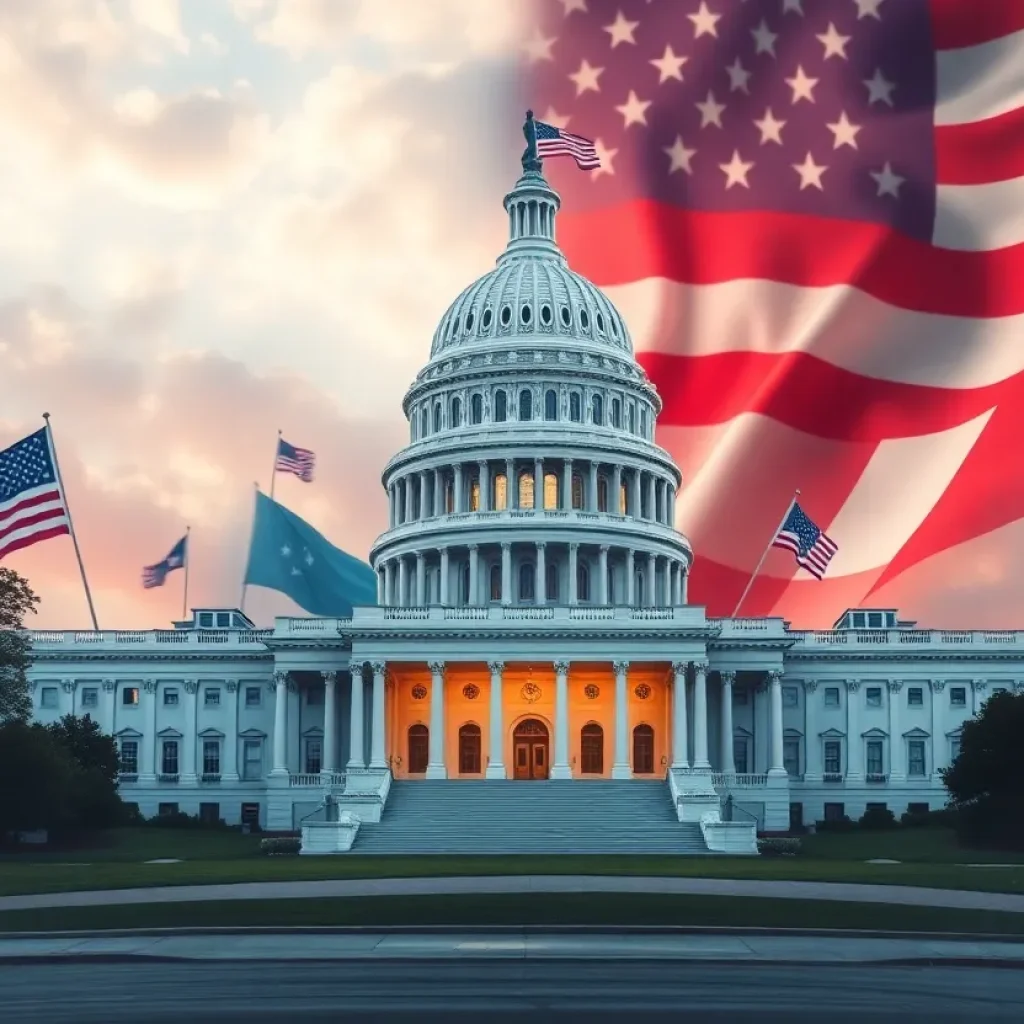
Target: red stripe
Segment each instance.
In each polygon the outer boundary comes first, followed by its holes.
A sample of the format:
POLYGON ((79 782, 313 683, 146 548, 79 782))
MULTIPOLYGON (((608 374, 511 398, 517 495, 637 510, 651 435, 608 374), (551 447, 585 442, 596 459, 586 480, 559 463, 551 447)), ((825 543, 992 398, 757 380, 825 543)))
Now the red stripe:
POLYGON ((951 50, 981 44, 1024 29, 1024 4, 1019 0, 930 0, 931 17, 934 45, 941 50, 951 50))
POLYGON ((14 551, 30 546, 34 544, 57 536, 69 534, 69 526, 65 523, 59 526, 37 532, 10 542, 6 545, 0 544, 0 559, 14 551))
POLYGON ((976 122, 955 125, 937 126, 935 131, 937 180, 940 184, 957 185, 984 184, 1024 177, 1024 106, 996 117, 976 122))
POLYGON ((0 524, 23 510, 46 503, 60 500, 60 491, 56 489, 40 493, 30 498, 24 499, 16 504, 0 509, 0 524))
POLYGON ((62 518, 66 516, 65 510, 61 507, 42 510, 32 515, 24 516, 14 520, 4 519, 0 525, 0 540, 14 533, 35 525, 57 518, 62 518))
POLYGON ((920 436, 947 430, 972 420, 1002 401, 1024 402, 1024 371, 1000 383, 973 389, 945 389, 882 380, 859 375, 802 352, 779 353, 733 352, 696 356, 644 351, 636 357, 655 384, 664 403, 659 425, 696 426, 724 423, 745 412, 756 412, 811 435, 843 441, 876 442, 892 438, 920 436))
POLYGON ((766 279, 808 288, 849 284, 891 305, 910 310, 974 318, 1006 316, 1024 312, 1024 243, 991 252, 947 251, 896 233, 881 225, 780 213, 690 211, 649 200, 637 200, 613 207, 559 216, 559 239, 573 269, 602 287, 658 277, 684 283, 709 284, 747 278, 766 279), (618 243, 594 245, 594 239, 614 239, 618 243))

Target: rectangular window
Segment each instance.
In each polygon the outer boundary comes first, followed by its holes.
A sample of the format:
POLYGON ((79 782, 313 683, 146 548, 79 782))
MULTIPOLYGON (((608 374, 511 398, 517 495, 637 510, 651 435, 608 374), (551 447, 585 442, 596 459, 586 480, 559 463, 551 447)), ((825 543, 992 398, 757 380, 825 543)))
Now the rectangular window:
POLYGON ((1000 685, 992 686, 992 694, 1003 692, 1008 692, 1008 687, 1000 685))
POLYGON ((883 617, 881 612, 868 612, 868 628, 881 628, 883 625, 883 617))
POLYGON ((254 781, 262 778, 262 741, 258 739, 245 739, 243 745, 243 780, 254 781))
POLYGON ((824 693, 824 703, 826 707, 838 707, 840 703, 839 692, 839 687, 830 686, 825 688, 824 693))
POLYGON ((139 703, 139 691, 138 687, 125 687, 122 691, 122 702, 123 706, 137 706, 139 703))
POLYGON ((841 742, 837 740, 829 740, 824 742, 824 770, 826 774, 833 775, 837 775, 841 773, 841 742))
POLYGON ((220 741, 216 739, 207 739, 203 741, 203 775, 220 775, 220 741))
POLYGON ((784 766, 788 774, 792 776, 796 776, 800 774, 800 741, 797 739, 784 739, 783 746, 783 754, 784 766))
POLYGON ((910 802, 907 809, 910 814, 925 814, 929 812, 930 808, 928 803, 924 802, 910 802))
POLYGON ((879 740, 872 740, 867 742, 866 747, 867 759, 866 769, 868 775, 879 775, 883 774, 883 743, 879 740))
POLYGON ((94 687, 87 687, 82 690, 81 706, 84 708, 95 708, 98 704, 98 690, 94 687))
POLYGON ((824 821, 838 821, 844 819, 844 803, 828 802, 824 804, 824 821))
POLYGON ((873 687, 866 687, 866 703, 868 707, 882 707, 882 691, 881 687, 873 687))
POLYGON ((209 612, 201 612, 199 615, 199 628, 212 628, 214 622, 213 613, 209 612))
POLYGON ((222 612, 217 612, 217 624, 218 628, 230 628, 230 613, 222 612))
POLYGON ((161 769, 162 774, 167 775, 177 775, 179 771, 178 744, 177 740, 164 740, 162 746, 161 769))
POLYGON ((218 707, 221 703, 221 691, 219 687, 206 687, 204 690, 204 707, 218 707))
POLYGON ((177 802, 166 802, 158 804, 158 816, 166 816, 178 814, 179 807, 177 802))
POLYGON ((261 706, 262 702, 262 688, 259 686, 247 686, 245 689, 245 706, 248 708, 257 708, 261 706))
POLYGON ((43 687, 41 693, 40 707, 46 709, 54 709, 58 707, 58 689, 55 687, 43 687))
POLYGON ((208 824, 216 824, 220 821, 219 807, 219 803, 208 803, 204 802, 199 804, 199 818, 201 822, 208 824))
POLYGON ((908 775, 911 776, 921 777, 925 775, 925 744, 923 740, 910 740, 908 743, 908 775))
POLYGON ((950 690, 950 703, 951 707, 966 707, 966 687, 952 687, 950 690))
POLYGON ((164 706, 179 706, 179 691, 175 688, 168 688, 163 690, 163 702, 164 706))
POLYGON ((259 827, 259 813, 260 805, 257 803, 242 803, 240 817, 242 824, 252 827, 259 827))
POLYGON ((322 757, 322 741, 318 739, 307 739, 306 744, 305 771, 308 774, 317 774, 321 771, 322 757))
POLYGON ((119 772, 123 775, 137 775, 138 771, 138 742, 134 740, 123 740, 120 745, 119 758, 119 772))
POLYGON ((796 686, 782 686, 782 701, 784 707, 797 707, 799 703, 798 690, 796 686))
POLYGON ((950 738, 950 754, 951 762, 956 760, 960 756, 961 748, 961 739, 958 735, 950 738))
POLYGON ((908 706, 923 706, 923 687, 910 687, 908 690, 908 706))
POLYGON ((740 774, 747 774, 749 770, 748 763, 748 744, 746 738, 735 738, 733 744, 734 764, 736 772, 740 774))

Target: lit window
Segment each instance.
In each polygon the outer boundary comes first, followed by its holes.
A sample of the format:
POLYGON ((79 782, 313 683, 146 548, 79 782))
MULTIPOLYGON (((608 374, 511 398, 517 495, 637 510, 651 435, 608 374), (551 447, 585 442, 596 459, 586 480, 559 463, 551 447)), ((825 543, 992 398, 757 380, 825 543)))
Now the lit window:
POLYGON ((126 687, 122 692, 122 702, 123 706, 137 706, 139 703, 139 689, 136 687, 126 687))
POLYGON ((559 484, 557 474, 549 473, 544 476, 544 508, 554 510, 558 508, 559 484))
POLYGON ((470 486, 470 511, 476 512, 480 510, 480 484, 478 479, 473 479, 470 486))
POLYGON ((493 509, 497 511, 502 511, 507 509, 507 481, 504 474, 497 474, 494 479, 493 509))
POLYGON ((534 480, 532 474, 524 471, 519 474, 519 498, 518 507, 522 509, 532 509, 534 506, 534 480))

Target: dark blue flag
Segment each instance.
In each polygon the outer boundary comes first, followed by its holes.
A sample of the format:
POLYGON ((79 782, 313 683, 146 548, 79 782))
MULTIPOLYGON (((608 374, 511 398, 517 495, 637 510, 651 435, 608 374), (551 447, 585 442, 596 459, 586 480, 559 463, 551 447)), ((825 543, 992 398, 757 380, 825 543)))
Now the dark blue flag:
POLYGON ((185 535, 175 545, 165 559, 158 563, 144 567, 142 574, 143 586, 147 589, 162 586, 170 572, 185 566, 187 557, 187 548, 188 534, 185 535))

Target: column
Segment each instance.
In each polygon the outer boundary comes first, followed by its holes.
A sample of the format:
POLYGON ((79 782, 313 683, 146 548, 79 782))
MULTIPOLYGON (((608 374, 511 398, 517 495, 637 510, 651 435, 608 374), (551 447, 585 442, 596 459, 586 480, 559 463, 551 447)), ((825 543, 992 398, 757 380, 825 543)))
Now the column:
POLYGON ((647 603, 649 607, 655 607, 657 604, 657 590, 656 586, 657 578, 657 556, 653 553, 649 553, 647 560, 647 577, 645 581, 645 588, 647 591, 647 603))
POLYGON ((622 515, 621 493, 622 487, 622 469, 621 465, 617 464, 613 467, 612 488, 612 495, 610 496, 608 512, 615 515, 622 515))
POLYGON ((710 771, 710 764, 708 758, 708 738, 706 676, 708 665, 707 661, 697 661, 693 663, 695 679, 694 698, 694 770, 710 771))
POLYGON ((428 474, 427 470, 421 470, 418 475, 418 502, 416 510, 418 519, 426 519, 430 517, 430 509, 428 501, 429 496, 427 478, 428 474))
POLYGON ((430 662, 429 667, 432 678, 430 698, 430 720, 428 764, 426 774, 426 779, 443 779, 447 777, 445 762, 445 695, 444 691, 445 677, 445 662, 430 662))
POLYGON ((142 731, 143 735, 139 746, 138 765, 139 781, 155 782, 156 766, 157 726, 157 684, 155 679, 146 679, 143 684, 143 691, 145 695, 146 724, 142 731))
POLYGON ((433 497, 434 517, 440 517, 445 513, 443 477, 440 468, 435 468, 433 482, 433 497))
POLYGON ((567 511, 572 510, 573 506, 572 499, 572 489, 573 465, 571 459, 565 459, 563 466, 563 481, 562 508, 567 511))
POLYGON ((627 549, 625 566, 626 582, 625 590, 626 596, 626 605, 632 607, 636 605, 635 582, 635 560, 634 549, 627 549))
POLYGON ((654 474, 649 474, 647 482, 648 492, 648 519, 655 521, 657 517, 657 510, 656 506, 657 502, 657 492, 656 490, 657 480, 654 474))
POLYGON ((542 458, 535 458, 534 465, 534 510, 539 513, 543 511, 544 507, 544 466, 542 458))
POLYGON ((568 758, 569 733, 568 682, 569 661, 556 661, 553 666, 556 674, 555 714, 554 727, 554 759, 551 770, 551 779, 572 779, 572 773, 568 758))
POLYGON ((486 460, 482 460, 478 463, 479 471, 479 511, 483 512, 490 511, 490 479, 489 464, 486 460))
POLYGON ((414 508, 413 501, 413 496, 412 476, 405 476, 402 481, 404 491, 405 503, 404 501, 405 512, 403 522, 411 522, 413 518, 413 512, 414 508))
POLYGON ((239 708, 239 681, 235 679, 228 679, 225 686, 228 697, 228 716, 229 724, 226 730, 225 747, 223 752, 222 777, 224 781, 234 782, 239 780, 237 761, 239 742, 238 736, 239 728, 238 712, 239 708))
POLYGON ((768 673, 770 692, 770 751, 769 774, 785 774, 783 755, 783 717, 781 683, 781 671, 773 670, 768 673))
POLYGON ((464 511, 463 478, 463 468, 461 463, 456 463, 454 467, 453 502, 453 512, 460 513, 464 511))
POLYGON ((721 748, 721 772, 729 774, 735 774, 735 767, 733 743, 734 739, 733 712, 733 691, 736 675, 736 671, 721 671, 720 675, 721 683, 721 734, 720 738, 721 748))
POLYGON ((665 607, 673 607, 673 572, 674 564, 671 559, 666 558, 662 582, 663 602, 665 607))
POLYGON ((599 566, 598 595, 599 605, 606 606, 611 603, 609 591, 608 557, 609 545, 602 545, 599 549, 599 566))
POLYGON ((846 754, 847 758, 847 779, 859 781, 863 777, 862 756, 862 743, 859 727, 858 703, 860 686, 860 680, 846 680, 847 720, 846 754))
POLYGON ((427 604, 426 595, 426 564, 425 555, 421 552, 416 552, 416 598, 415 602, 417 606, 421 607, 427 604))
POLYGON ((396 504, 396 499, 395 488, 393 484, 388 484, 388 490, 389 520, 389 528, 393 529, 397 525, 396 504))
POLYGON ((682 564, 680 568, 681 577, 680 582, 680 604, 685 605, 688 600, 688 580, 689 564, 682 564))
POLYGON ((333 671, 322 671, 321 675, 325 686, 324 714, 324 744, 322 762, 322 773, 334 773, 337 769, 337 725, 336 682, 337 674, 333 671))
POLYGON ((590 512, 598 512, 598 463, 592 460, 589 464, 589 474, 588 499, 587 506, 590 512))
POLYGON ((350 715, 350 755, 347 768, 363 770, 366 766, 364 750, 365 723, 364 706, 364 684, 361 665, 351 665, 350 715))
POLYGON ((397 560, 398 562, 398 592, 394 603, 398 606, 402 607, 407 604, 407 595, 408 591, 407 578, 407 566, 405 556, 399 556, 397 560))
POLYGON ((632 487, 631 502, 631 507, 628 511, 634 519, 641 519, 641 472, 638 468, 632 471, 631 483, 632 487))
POLYGON ((179 767, 180 781, 184 784, 197 783, 197 704, 198 682, 194 680, 185 680, 184 685, 185 697, 185 720, 183 744, 183 754, 179 767))
POLYGON ((627 677, 629 665, 628 661, 617 661, 612 664, 615 675, 615 714, 614 757, 612 769, 612 779, 626 779, 632 777, 628 747, 629 724, 628 711, 627 677))
POLYGON ((901 782, 906 781, 906 753, 900 728, 900 696, 903 684, 899 681, 889 680, 888 685, 889 713, 889 773, 890 781, 901 782))
POLYGON ((375 770, 386 770, 388 766, 386 758, 385 682, 386 678, 386 663, 375 661, 372 665, 373 673, 373 680, 371 718, 371 752, 369 768, 375 770))
POLYGON ((569 551, 568 577, 568 602, 570 606, 575 606, 578 602, 577 584, 578 574, 578 544, 570 543, 568 547, 569 551))
POLYGON ((537 605, 545 605, 547 601, 546 586, 546 542, 537 542, 536 550, 535 590, 537 597, 537 605))
POLYGON ((393 572, 393 563, 390 559, 384 562, 384 605, 390 605, 395 603, 393 589, 394 585, 393 572))
POLYGON ((931 702, 931 747, 926 770, 932 778, 937 778, 938 769, 946 763, 948 746, 946 745, 942 724, 942 712, 940 706, 940 698, 945 686, 945 680, 930 680, 931 702))
POLYGON ((440 552, 439 589, 439 603, 443 606, 449 604, 449 592, 450 558, 448 547, 441 547, 440 552))
POLYGON ((474 606, 479 605, 479 556, 478 545, 469 545, 469 605, 474 606))
POLYGON ((688 732, 686 682, 687 662, 676 662, 672 664, 673 676, 672 707, 672 769, 688 769, 689 765, 687 737, 688 732))
POLYGON ((673 606, 678 606, 682 603, 681 598, 681 581, 682 575, 680 562, 670 561, 672 590, 672 602, 673 606))
POLYGON ((507 776, 503 760, 504 742, 503 707, 503 679, 504 663, 500 661, 488 662, 491 678, 489 718, 489 757, 484 776, 489 779, 503 779, 507 776))
POLYGON ((804 781, 820 781, 823 769, 822 762, 822 756, 823 752, 817 724, 811 711, 812 699, 817 689, 818 684, 816 680, 804 680, 805 743, 804 758, 804 781))
POLYGON ((112 735, 116 735, 116 699, 117 685, 115 680, 111 679, 104 679, 102 685, 104 693, 104 714, 103 718, 105 731, 112 735))
POLYGON ((667 521, 666 481, 660 477, 657 481, 656 492, 656 518, 658 522, 663 523, 667 521))
POLYGON ((512 604, 512 575, 511 542, 503 542, 501 545, 501 570, 502 586, 501 601, 502 605, 507 606, 512 604))
POLYGON ((375 571, 377 582, 377 596, 376 601, 378 606, 383 606, 386 602, 385 577, 383 567, 378 567, 375 571))
POLYGON ((668 507, 668 525, 674 528, 675 524, 675 500, 676 492, 674 486, 668 482, 666 491, 668 507))
POLYGON ((517 507, 517 494, 518 490, 515 479, 515 467, 513 459, 506 459, 505 478, 506 476, 506 510, 510 510, 517 507))

